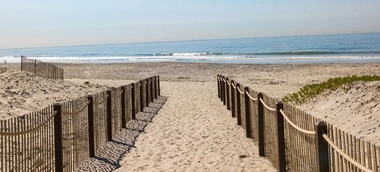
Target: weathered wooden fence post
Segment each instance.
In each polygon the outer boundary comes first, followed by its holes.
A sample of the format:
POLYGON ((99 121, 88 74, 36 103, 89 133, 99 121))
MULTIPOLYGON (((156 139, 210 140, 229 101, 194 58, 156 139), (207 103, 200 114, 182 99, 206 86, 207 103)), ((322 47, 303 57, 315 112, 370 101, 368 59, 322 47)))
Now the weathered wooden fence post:
POLYGON ((107 101, 107 135, 108 141, 112 141, 112 97, 111 90, 107 90, 107 96, 108 94, 107 101))
POLYGON ((140 80, 140 112, 143 112, 144 106, 145 108, 144 99, 144 90, 145 92, 144 87, 144 81, 142 80, 140 80))
POLYGON ((252 138, 251 133, 251 116, 250 99, 248 95, 249 93, 249 89, 250 88, 246 87, 245 86, 244 91, 245 99, 244 97, 245 103, 245 113, 246 129, 246 137, 248 138, 252 138))
POLYGON ((229 83, 229 78, 226 78, 226 87, 227 85, 226 89, 227 101, 227 110, 230 110, 230 93, 229 95, 231 88, 230 90, 231 85, 229 83))
POLYGON ((234 80, 229 81, 231 82, 231 109, 232 117, 235 117, 236 116, 235 112, 236 114, 236 108, 235 93, 236 91, 234 87, 234 82, 235 84, 234 80))
POLYGON ((219 82, 220 78, 219 80, 219 74, 217 74, 217 82, 218 94, 218 98, 220 98, 220 80, 219 82))
POLYGON ((277 118, 277 132, 278 154, 278 162, 279 172, 285 172, 286 170, 286 163, 285 151, 285 147, 284 128, 284 120, 280 110, 283 109, 283 103, 281 102, 277 102, 276 106, 277 118))
POLYGON ((226 103, 226 80, 224 76, 222 76, 222 87, 223 93, 222 91, 223 100, 222 98, 223 102, 223 105, 226 105, 227 101, 226 103))
POLYGON ((153 79, 152 83, 153 81, 152 86, 153 98, 152 102, 155 100, 153 99, 157 99, 156 88, 156 75, 155 77, 154 75, 153 79))
POLYGON ((160 76, 156 76, 156 83, 155 81, 156 86, 155 84, 156 90, 156 98, 158 98, 159 94, 158 95, 159 90, 158 85, 159 80, 158 77, 160 76))
POLYGON ((89 155, 90 157, 94 157, 95 155, 95 145, 94 128, 94 108, 93 97, 92 95, 88 95, 87 98, 89 102, 88 109, 88 125, 89 143, 89 155))
POLYGON ((150 82, 149 78, 145 80, 145 107, 148 107, 150 102, 148 101, 150 101, 149 86, 149 80, 150 82))
POLYGON ((122 124, 121 125, 122 128, 126 128, 126 121, 127 123, 126 118, 126 98, 125 100, 126 93, 125 95, 126 91, 126 87, 125 86, 121 86, 121 92, 122 90, 121 99, 121 120, 122 124))
POLYGON ((158 95, 162 95, 160 93, 160 78, 161 77, 157 76, 158 89, 157 92, 158 90, 158 95))
POLYGON ((236 83, 236 106, 237 110, 236 114, 237 120, 238 125, 241 125, 241 95, 238 88, 240 87, 240 84, 238 83, 236 83))
POLYGON ((152 77, 150 77, 149 92, 150 98, 150 102, 153 102, 154 98, 153 85, 154 80, 153 82, 154 78, 152 77))
POLYGON ((226 105, 227 106, 227 110, 228 108, 227 103, 228 101, 227 97, 228 95, 227 89, 228 91, 227 77, 224 77, 224 105, 226 105))
POLYGON ((316 156, 317 164, 316 162, 317 168, 317 172, 329 172, 329 164, 328 159, 329 161, 328 152, 328 145, 327 141, 323 138, 322 134, 327 133, 327 127, 326 123, 322 122, 319 122, 315 127, 315 136, 316 156))
POLYGON ((221 76, 220 77, 220 82, 221 96, 221 100, 224 104, 224 83, 223 78, 225 77, 221 76))
POLYGON ((52 106, 54 107, 54 111, 56 111, 56 115, 54 117, 54 137, 55 155, 55 171, 58 172, 63 172, 63 151, 62 132, 62 113, 61 104, 57 103, 56 103, 52 106))
POLYGON ((136 119, 136 103, 137 105, 135 97, 136 91, 135 89, 137 84, 136 83, 132 83, 131 90, 131 107, 132 119, 136 119))
POLYGON ((263 103, 259 100, 263 98, 263 94, 262 93, 258 93, 257 97, 258 109, 258 124, 255 125, 258 125, 258 142, 259 156, 263 157, 265 156, 264 141, 264 110, 263 103))
POLYGON ((156 75, 155 77, 154 75, 153 79, 152 83, 153 82, 152 86, 153 96, 153 102, 155 98, 156 100, 157 98, 156 89, 157 91, 156 86, 156 75))

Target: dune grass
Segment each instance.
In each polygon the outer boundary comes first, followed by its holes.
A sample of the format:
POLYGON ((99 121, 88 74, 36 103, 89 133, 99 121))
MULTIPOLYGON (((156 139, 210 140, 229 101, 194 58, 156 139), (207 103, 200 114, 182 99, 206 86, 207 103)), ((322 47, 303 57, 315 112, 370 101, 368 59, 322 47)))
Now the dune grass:
POLYGON ((352 76, 341 77, 335 78, 331 78, 328 80, 324 82, 316 84, 309 84, 303 87, 297 92, 290 94, 286 95, 282 100, 282 101, 291 103, 300 104, 308 103, 311 100, 324 92, 328 90, 330 90, 330 92, 334 91, 338 89, 341 89, 346 92, 350 89, 351 89, 353 82, 358 81, 378 81, 380 80, 380 76, 374 75, 370 76, 368 75, 358 76, 354 75, 352 76))

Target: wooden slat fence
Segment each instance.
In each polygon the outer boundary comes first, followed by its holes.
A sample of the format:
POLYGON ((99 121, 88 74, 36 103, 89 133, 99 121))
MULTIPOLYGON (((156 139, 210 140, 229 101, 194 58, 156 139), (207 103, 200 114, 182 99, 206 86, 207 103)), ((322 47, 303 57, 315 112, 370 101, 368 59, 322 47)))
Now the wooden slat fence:
POLYGON ((15 118, 4 120, 0 120, 0 171, 53 171, 54 169, 54 118, 57 112, 53 110, 53 106, 49 106, 39 111, 15 118))
POLYGON ((371 172, 376 172, 380 171, 380 148, 377 146, 362 140, 342 131, 320 119, 316 118, 289 104, 283 103, 262 93, 257 92, 233 80, 221 75, 217 75, 218 96, 231 112, 232 117, 236 117, 238 125, 241 125, 246 131, 246 136, 257 141, 259 150, 259 155, 267 158, 272 162, 273 166, 281 172, 286 171, 291 171, 296 172, 300 171, 337 172, 358 172, 362 171, 371 172))
POLYGON ((63 69, 49 63, 44 62, 37 60, 31 59, 24 56, 21 56, 21 71, 26 71, 34 74, 34 75, 46 78, 53 79, 58 79, 63 80, 64 78, 64 71, 63 69))
POLYGON ((28 114, 13 119, 0 120, 0 171, 75 171, 84 161, 90 157, 94 157, 97 150, 111 140, 113 135, 122 128, 125 128, 125 124, 130 120, 135 119, 136 114, 144 109, 151 102, 159 96, 159 76, 154 76, 137 82, 109 90, 78 98, 74 100, 49 106, 39 111, 28 114))

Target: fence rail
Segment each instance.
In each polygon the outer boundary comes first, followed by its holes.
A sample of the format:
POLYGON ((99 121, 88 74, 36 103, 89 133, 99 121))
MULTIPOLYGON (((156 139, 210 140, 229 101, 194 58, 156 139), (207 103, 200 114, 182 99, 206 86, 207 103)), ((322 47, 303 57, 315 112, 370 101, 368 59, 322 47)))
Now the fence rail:
POLYGON ((51 64, 37 60, 28 58, 24 56, 21 56, 21 71, 26 71, 34 74, 34 75, 46 78, 53 79, 58 79, 63 80, 64 78, 64 71, 63 69, 51 64))
POLYGON ((4 120, 0 120, 0 171, 73 171, 79 167, 82 163, 90 157, 94 157, 96 151, 108 141, 112 141, 112 135, 124 127, 128 121, 136 118, 136 114, 141 111, 160 95, 159 76, 153 76, 137 82, 109 90, 86 96, 67 102, 54 104, 43 109, 20 117, 4 120))
POLYGON ((273 166, 281 172, 286 171, 307 171, 330 172, 351 171, 356 172, 360 171, 371 172, 376 172, 380 171, 380 148, 370 143, 357 138, 331 125, 300 110, 289 104, 283 103, 262 93, 257 92, 233 80, 221 75, 217 75, 218 96, 232 113, 232 117, 236 117, 238 125, 241 125, 246 131, 246 136, 257 141, 259 150, 259 155, 267 158, 272 162, 273 166))

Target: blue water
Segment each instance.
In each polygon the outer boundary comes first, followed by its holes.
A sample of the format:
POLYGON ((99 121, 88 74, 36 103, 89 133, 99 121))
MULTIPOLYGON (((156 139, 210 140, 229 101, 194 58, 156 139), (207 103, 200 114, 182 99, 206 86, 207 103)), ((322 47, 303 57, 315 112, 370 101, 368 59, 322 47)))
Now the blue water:
POLYGON ((146 62, 181 62, 224 63, 259 64, 278 64, 289 63, 293 64, 306 63, 335 63, 368 62, 380 62, 380 33, 369 33, 367 34, 355 34, 333 35, 282 37, 256 38, 213 40, 184 41, 146 43, 137 43, 102 45, 76 46, 60 47, 38 48, 16 49, 6 49, 0 50, 0 63, 5 60, 8 62, 18 62, 21 55, 49 62, 66 62, 71 63, 75 62, 102 63, 123 63, 146 62))

